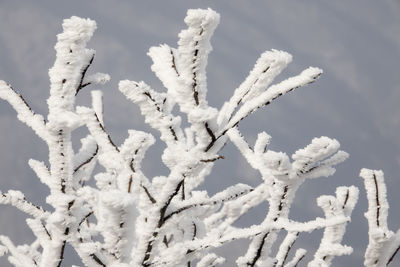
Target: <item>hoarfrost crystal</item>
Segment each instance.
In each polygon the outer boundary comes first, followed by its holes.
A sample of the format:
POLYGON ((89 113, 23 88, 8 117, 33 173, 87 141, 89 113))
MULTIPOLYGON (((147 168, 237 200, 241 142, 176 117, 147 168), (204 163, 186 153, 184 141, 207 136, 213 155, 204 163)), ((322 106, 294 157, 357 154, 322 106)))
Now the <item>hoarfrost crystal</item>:
MULTIPOLYGON (((270 104, 279 97, 300 87, 313 83, 322 73, 322 69, 310 67, 295 76, 275 84, 274 80, 293 59, 287 52, 272 50, 262 53, 247 77, 220 110, 208 105, 206 71, 208 55, 212 49, 210 40, 219 22, 219 15, 211 9, 203 10, 188 10, 185 21, 187 28, 180 33, 177 49, 164 45, 150 48, 148 55, 153 59, 152 69, 166 88, 166 92, 160 92, 144 82, 124 80, 119 83, 119 89, 129 100, 138 105, 147 123, 160 132, 160 138, 166 146, 161 159, 170 171, 163 176, 148 177, 140 170, 146 151, 156 140, 151 134, 136 130, 129 130, 127 139, 119 146, 113 142, 104 125, 102 95, 100 91, 92 91, 92 107, 75 106, 80 90, 95 84, 103 84, 111 78, 105 73, 86 74, 94 61, 95 51, 86 47, 96 28, 95 21, 74 17, 65 20, 55 48, 57 58, 49 72, 50 80, 49 114, 47 118, 34 112, 20 94, 4 81, 0 81, 0 98, 5 100, 16 110, 19 119, 32 129, 49 147, 49 166, 40 161, 32 159, 28 163, 41 181, 51 189, 45 201, 53 207, 53 211, 48 211, 28 201, 21 192, 12 190, 0 194, 0 203, 14 206, 30 216, 27 223, 37 239, 31 244, 16 247, 8 237, 0 236, 0 255, 6 255, 13 265, 23 267, 57 267, 61 265, 67 242, 76 251, 85 266, 110 266, 114 267, 141 266, 214 266, 224 263, 225 259, 214 250, 237 239, 250 239, 250 244, 236 260, 237 266, 296 266, 307 252, 299 247, 292 257, 288 255, 296 239, 305 232, 323 228, 324 232, 321 242, 309 266, 328 266, 334 257, 351 253, 353 249, 340 243, 359 195, 355 186, 337 188, 336 196, 320 196, 317 201, 326 216, 302 223, 289 219, 289 212, 297 190, 307 179, 331 176, 335 171, 335 166, 347 159, 348 153, 339 150, 339 141, 326 137, 314 138, 308 146, 291 155, 269 149, 271 138, 266 132, 259 133, 253 149, 239 131, 239 123, 253 112, 270 104), (261 183, 254 187, 238 183, 210 197, 207 192, 198 189, 218 161, 224 158, 220 153, 227 142, 232 142, 252 167, 260 172, 261 183), (234 223, 252 208, 266 201, 270 208, 261 223, 241 228, 234 223), (72 148, 71 133, 79 127, 86 127, 90 133, 81 140, 81 147, 76 154, 72 148), (182 128, 182 117, 173 113, 176 104, 189 123, 190 127, 182 128), (280 244, 276 244, 278 232, 285 232, 286 236, 280 244), (94 173, 96 163, 104 167, 102 171, 94 173), (278 249, 276 255, 271 248, 275 245, 278 249), (93 178, 96 183, 86 183, 93 178)), ((370 241, 365 258, 366 266, 383 266, 392 260, 400 244, 399 234, 387 230, 386 220, 388 207, 382 172, 363 170, 360 174, 365 180, 370 205, 366 216, 370 225, 370 241)))

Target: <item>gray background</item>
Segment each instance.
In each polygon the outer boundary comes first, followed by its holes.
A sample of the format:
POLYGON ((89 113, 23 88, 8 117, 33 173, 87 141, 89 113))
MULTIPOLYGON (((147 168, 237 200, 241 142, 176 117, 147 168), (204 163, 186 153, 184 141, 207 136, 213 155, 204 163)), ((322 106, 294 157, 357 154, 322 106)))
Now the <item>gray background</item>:
MULTIPOLYGON (((344 150, 350 153, 350 158, 338 167, 337 173, 332 177, 309 181, 300 188, 291 212, 291 217, 303 221, 323 215, 315 203, 316 197, 322 194, 333 194, 336 187, 342 185, 357 185, 362 191, 344 240, 356 250, 352 255, 335 259, 333 266, 362 266, 362 260, 367 241, 367 225, 363 214, 366 209, 365 193, 362 182, 358 175, 361 167, 384 169, 390 204, 389 227, 393 230, 399 229, 400 207, 396 205, 399 201, 400 140, 398 136, 400 129, 400 76, 398 64, 400 57, 400 4, 399 0, 297 1, 109 1, 102 0, 89 1, 25 1, 0 0, 0 78, 10 83, 25 97, 36 112, 46 115, 49 86, 47 72, 54 62, 56 36, 61 30, 62 19, 74 15, 91 18, 97 21, 98 29, 89 45, 98 52, 91 70, 109 73, 113 81, 102 87, 105 97, 105 123, 115 142, 120 144, 127 135, 127 128, 151 131, 144 124, 137 107, 127 101, 117 89, 117 84, 120 79, 144 80, 155 88, 164 90, 150 69, 151 61, 146 55, 149 47, 163 43, 176 47, 177 35, 185 26, 183 21, 187 8, 210 7, 221 14, 221 22, 212 40, 214 50, 208 60, 209 104, 219 108, 246 76, 261 53, 272 48, 288 51, 294 56, 293 63, 278 77, 278 81, 296 74, 310 65, 324 68, 324 76, 311 86, 299 89, 253 115, 241 124, 240 128, 249 142, 254 142, 258 132, 265 130, 272 136, 271 149, 291 153, 309 143, 313 137, 325 135, 339 140, 344 150)), ((43 198, 48 192, 27 165, 29 158, 47 160, 46 144, 33 135, 32 131, 16 119, 15 113, 7 103, 0 101, 0 190, 16 189, 24 191, 27 198, 36 203, 46 205, 43 198)), ((254 185, 260 182, 259 174, 251 169, 231 144, 222 153, 227 159, 219 161, 204 186, 212 193, 239 181, 254 185)), ((0 234, 10 235, 17 245, 33 239, 33 235, 25 225, 23 214, 13 208, 0 206, 0 234)), ((164 173, 167 169, 159 163, 163 146, 159 141, 149 152, 143 168, 149 177, 164 173)), ((303 234, 295 246, 309 249, 309 257, 318 245, 322 230, 312 234, 303 234)), ((262 220, 267 208, 264 204, 241 220, 240 225, 250 225, 262 220)), ((244 254, 245 242, 238 242, 220 251, 231 256, 244 254)), ((70 266, 72 262, 79 263, 69 248, 66 255, 71 258, 62 266, 70 266)), ((89 104, 88 91, 86 87, 78 104, 89 104)), ((82 130, 75 134, 75 140, 84 135, 86 131, 82 130)), ((5 258, 0 258, 0 266, 9 266, 5 258)), ((400 265, 397 258, 393 266, 400 265)), ((225 266, 232 266, 231 260, 225 266)))

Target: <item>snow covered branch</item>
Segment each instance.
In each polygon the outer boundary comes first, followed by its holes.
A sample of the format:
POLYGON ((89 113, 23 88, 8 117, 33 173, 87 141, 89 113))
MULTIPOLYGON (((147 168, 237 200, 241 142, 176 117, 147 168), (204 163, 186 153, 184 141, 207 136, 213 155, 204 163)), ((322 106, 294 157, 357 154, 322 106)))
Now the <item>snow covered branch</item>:
MULTIPOLYGON (((269 188, 270 195, 266 195, 265 200, 269 202, 269 210, 264 222, 270 224, 288 217, 288 213, 296 191, 306 178, 314 178, 322 176, 329 176, 333 174, 335 170, 333 166, 341 162, 347 158, 346 152, 338 151, 340 145, 336 140, 325 137, 317 138, 313 139, 311 144, 302 149, 298 150, 292 157, 294 161, 291 163, 288 156, 284 153, 271 151, 266 148, 270 141, 270 136, 265 133, 259 134, 253 151, 249 146, 237 128, 233 128, 228 133, 229 137, 238 148, 252 167, 259 171, 264 181, 266 187, 269 188)), ((269 261, 268 258, 271 248, 275 241, 277 232, 275 228, 261 233, 253 239, 245 256, 239 258, 237 262, 239 266, 255 266, 258 261, 269 261)), ((294 241, 294 237, 289 233, 294 231, 287 226, 288 236, 281 245, 275 261, 277 265, 282 265, 287 256, 288 248, 294 241)), ((336 213, 331 216, 327 216, 327 219, 336 219, 342 216, 350 216, 352 208, 346 213, 336 213)), ((357 199, 352 193, 350 204, 353 208, 357 199)), ((326 247, 322 242, 320 247, 326 247)), ((336 224, 333 228, 337 228, 336 224)))
MULTIPOLYGON (((346 224, 342 224, 325 228, 324 234, 319 247, 314 256, 314 260, 308 264, 310 267, 315 266, 329 266, 334 256, 339 256, 353 253, 351 247, 341 245, 340 243, 345 232, 346 224)), ((336 197, 330 196, 321 196, 318 200, 318 204, 323 210, 327 219, 337 216, 350 216, 358 198, 358 189, 353 186, 351 187, 338 187, 336 193, 336 197)))
POLYGON ((390 264, 397 253, 400 249, 400 229, 395 233, 389 230, 387 224, 387 220, 389 205, 387 201, 386 188, 384 181, 384 175, 382 171, 365 169, 361 169, 360 176, 364 179, 364 183, 367 195, 368 203, 368 211, 364 214, 368 221, 369 231, 369 243, 365 255, 365 260, 364 262, 365 266, 386 266, 390 264))
POLYGON ((22 192, 13 190, 11 190, 6 193, 1 193, 0 191, 0 204, 8 204, 14 206, 20 210, 31 216, 35 217, 33 218, 46 219, 50 214, 50 213, 46 211, 41 207, 35 205, 25 199, 25 197, 22 192))
POLYGON ((172 98, 168 98, 166 94, 158 93, 153 90, 143 82, 138 83, 127 81, 121 81, 119 86, 120 90, 124 93, 127 98, 138 104, 141 109, 142 113, 145 117, 148 124, 154 128, 160 131, 162 140, 168 144, 172 144, 183 138, 183 133, 180 127, 181 120, 179 116, 174 116, 171 114, 172 106, 170 102, 172 98))
MULTIPOLYGON (((353 186, 336 188, 336 196, 321 196, 316 200, 326 216, 304 222, 292 220, 289 215, 298 188, 309 179, 332 176, 337 165, 347 159, 348 154, 341 150, 337 140, 326 137, 315 138, 305 147, 296 151, 292 156, 270 149, 271 137, 265 132, 259 133, 254 146, 249 145, 239 128, 239 123, 251 114, 294 89, 313 83, 322 73, 322 69, 310 67, 298 74, 273 85, 274 80, 293 59, 288 52, 273 50, 263 52, 246 79, 233 93, 232 97, 219 110, 208 105, 206 70, 208 56, 212 49, 210 40, 221 18, 214 10, 188 10, 185 20, 187 28, 180 32, 177 49, 164 45, 150 48, 148 54, 153 61, 152 70, 166 88, 166 92, 159 92, 146 83, 124 80, 119 83, 119 89, 129 100, 138 105, 147 125, 160 132, 160 140, 166 145, 160 159, 168 169, 167 174, 148 178, 141 169, 146 151, 157 141, 153 135, 137 130, 128 130, 127 138, 120 144, 115 143, 105 124, 102 95, 101 91, 92 91, 92 107, 75 106, 80 90, 94 84, 103 84, 111 78, 103 73, 89 74, 94 63, 95 51, 86 47, 96 28, 95 21, 74 17, 64 20, 63 31, 58 36, 55 65, 49 70, 50 82, 49 113, 46 120, 40 115, 34 113, 22 96, 4 81, 0 81, 0 97, 10 103, 17 113, 19 119, 30 127, 45 141, 49 148, 49 164, 31 159, 28 163, 43 184, 49 186, 50 192, 45 201, 52 206, 52 211, 48 211, 27 201, 21 192, 12 190, 0 194, 0 203, 14 206, 30 216, 26 222, 37 239, 30 245, 15 246, 8 237, 0 236, 0 255, 9 254, 9 261, 16 266, 58 267, 62 265, 66 244, 71 245, 84 265, 100 267, 157 266, 216 266, 225 262, 225 258, 216 254, 218 248, 239 239, 249 239, 249 245, 236 260, 237 266, 295 266, 304 258, 306 251, 300 247, 291 255, 297 245, 296 240, 309 232, 319 229, 325 230, 322 239, 309 266, 329 266, 335 256, 351 254, 352 248, 341 244, 346 228, 358 198, 358 189, 353 186), (213 195, 204 190, 199 189, 215 164, 228 157, 223 156, 223 147, 228 142, 232 142, 251 167, 260 172, 260 183, 252 187, 241 183, 229 187, 213 195), (240 227, 237 220, 265 201, 269 204, 262 222, 246 227, 240 227), (74 152, 71 135, 78 127, 86 127, 89 133, 82 139, 79 150, 74 152), (279 245, 277 235, 282 232, 287 235, 279 245), (175 115, 175 104, 181 112, 175 115), (98 163, 102 168, 95 168, 98 163)), ((388 206, 382 172, 363 169, 360 174, 364 179, 370 208, 366 214, 370 228, 370 242, 365 257, 366 266, 383 266, 390 263, 400 248, 400 230, 395 234, 387 229, 388 206)))
POLYGON ((21 95, 13 89, 10 85, 3 81, 0 81, 0 98, 6 100, 16 111, 18 115, 18 119, 25 123, 34 130, 37 135, 46 141, 48 137, 48 133, 46 127, 46 122, 44 118, 40 115, 35 113, 21 95))

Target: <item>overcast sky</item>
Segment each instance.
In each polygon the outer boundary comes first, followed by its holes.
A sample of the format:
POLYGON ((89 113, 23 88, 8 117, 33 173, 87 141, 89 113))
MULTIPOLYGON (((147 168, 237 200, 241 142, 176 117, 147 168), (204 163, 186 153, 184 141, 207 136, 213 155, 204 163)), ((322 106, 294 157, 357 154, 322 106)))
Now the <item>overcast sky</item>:
MULTIPOLYGON (((293 219, 306 220, 323 215, 316 205, 315 198, 322 194, 334 194, 335 188, 341 185, 357 185, 360 189, 360 199, 353 214, 344 243, 355 247, 353 255, 334 260, 334 266, 360 266, 367 241, 367 225, 363 214, 366 208, 365 192, 358 174, 362 167, 384 169, 390 204, 389 228, 396 231, 400 226, 400 196, 397 192, 400 187, 400 77, 399 72, 400 50, 400 0, 298 1, 221 1, 190 0, 184 1, 117 1, 95 0, 54 1, 0 0, 0 79, 4 79, 20 91, 37 113, 47 114, 46 100, 49 94, 48 70, 53 64, 55 57, 54 45, 63 19, 74 15, 91 18, 97 21, 98 29, 89 45, 97 51, 92 71, 109 73, 113 80, 105 86, 97 88, 104 91, 105 107, 105 124, 117 144, 127 136, 127 129, 150 130, 144 124, 137 107, 127 101, 117 89, 117 82, 122 79, 143 80, 162 91, 162 86, 150 70, 151 62, 146 55, 149 47, 163 43, 176 46, 178 32, 185 27, 183 20, 188 8, 210 7, 221 14, 221 22, 212 39, 213 51, 210 55, 208 70, 208 103, 219 108, 246 76, 261 53, 272 48, 287 51, 293 55, 293 63, 276 79, 279 81, 296 74, 308 66, 321 67, 325 72, 317 82, 283 97, 272 105, 250 116, 240 127, 247 140, 253 142, 258 132, 267 131, 272 137, 271 149, 291 153, 309 143, 312 138, 324 135, 337 139, 342 145, 342 149, 350 153, 350 158, 338 167, 337 173, 332 177, 307 182, 300 189, 291 212, 293 219)), ((45 204, 44 196, 49 192, 34 175, 27 165, 29 158, 47 160, 47 147, 28 128, 17 120, 15 113, 6 102, 0 102, 0 190, 18 189, 26 192, 26 197, 36 203, 45 204)), ((227 145, 222 154, 227 158, 217 165, 205 185, 212 193, 233 183, 242 182, 254 185, 260 182, 260 178, 238 154, 233 146, 227 145)), ((8 207, 0 207, 0 234, 8 234, 17 244, 33 238, 21 214, 8 207)), ((159 141, 149 152, 144 168, 149 176, 165 173, 166 169, 159 163, 162 146, 159 141)), ((311 250, 318 245, 321 232, 310 236, 304 235, 303 241, 296 244, 311 250)), ((247 225, 263 219, 266 207, 260 207, 240 223, 247 225)), ((88 92, 83 92, 79 105, 88 103, 88 92)), ((244 252, 241 242, 228 249, 244 252)), ((0 266, 7 266, 5 259, 0 259, 0 266)), ((67 261, 64 266, 70 265, 72 261, 67 261)), ((82 136, 82 131, 75 136, 82 136)))

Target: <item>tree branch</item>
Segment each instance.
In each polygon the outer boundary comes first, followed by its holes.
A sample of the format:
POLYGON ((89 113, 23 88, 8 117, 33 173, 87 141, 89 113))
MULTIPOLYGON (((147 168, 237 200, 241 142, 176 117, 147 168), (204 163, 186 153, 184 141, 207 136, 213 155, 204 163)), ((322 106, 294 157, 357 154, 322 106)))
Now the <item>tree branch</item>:
POLYGON ((18 115, 18 119, 33 129, 37 135, 45 141, 49 140, 48 139, 48 131, 46 127, 46 122, 44 118, 40 115, 35 113, 28 104, 25 100, 20 93, 16 92, 11 86, 4 81, 0 80, 0 98, 6 101, 14 108, 18 115))
POLYGON ((95 54, 93 54, 90 59, 88 63, 83 69, 81 75, 80 81, 78 86, 77 87, 75 94, 75 97, 78 94, 81 89, 90 84, 91 83, 87 83, 83 84, 84 79, 87 71, 90 66, 92 63, 94 59, 95 54))
POLYGON ((0 191, 0 204, 9 204, 17 208, 27 214, 36 218, 40 219, 44 219, 48 218, 49 215, 50 217, 50 213, 46 211, 41 207, 35 205, 25 199, 25 197, 22 192, 13 190, 9 190, 8 193, 1 193, 0 191))

